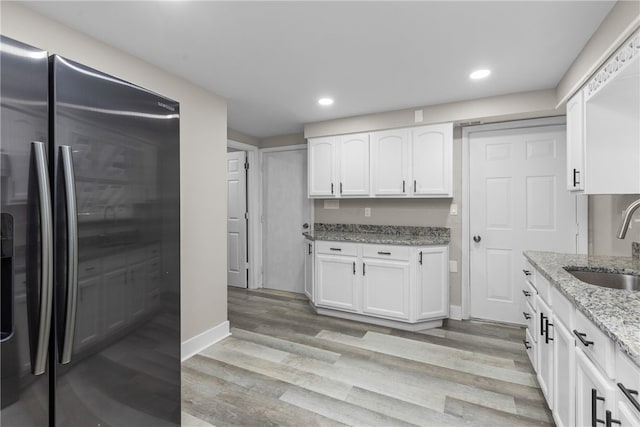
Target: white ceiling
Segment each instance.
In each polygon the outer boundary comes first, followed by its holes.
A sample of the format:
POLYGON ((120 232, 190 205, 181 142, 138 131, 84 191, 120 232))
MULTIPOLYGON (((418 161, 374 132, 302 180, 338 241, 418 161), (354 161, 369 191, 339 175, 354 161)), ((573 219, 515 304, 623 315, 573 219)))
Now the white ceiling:
POLYGON ((208 2, 186 1, 138 2, 67 2, 48 1, 25 3, 29 7, 228 98, 228 126, 258 138, 300 132, 304 123, 375 112, 386 111, 526 91, 554 88, 613 5, 614 1, 410 2, 208 2), (471 81, 467 75, 476 68, 490 68, 493 75, 482 81, 471 81), (320 107, 316 100, 322 96, 335 97, 335 104, 330 107, 320 107))

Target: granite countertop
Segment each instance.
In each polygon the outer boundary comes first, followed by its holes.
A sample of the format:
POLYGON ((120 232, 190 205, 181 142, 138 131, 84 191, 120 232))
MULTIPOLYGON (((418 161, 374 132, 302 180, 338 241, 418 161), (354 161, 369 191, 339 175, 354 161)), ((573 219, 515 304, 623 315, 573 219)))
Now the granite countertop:
POLYGON ((358 243, 420 246, 441 245, 445 245, 450 243, 450 229, 445 227, 422 227, 400 226, 363 225, 347 224, 324 224, 316 223, 314 226, 314 231, 303 233, 306 238, 315 241, 319 240, 326 241, 342 241, 358 243))
POLYGON ((531 263, 583 313, 611 338, 636 364, 640 367, 640 291, 620 290, 606 288, 588 284, 577 279, 562 267, 586 267, 599 269, 603 271, 618 272, 640 275, 640 260, 629 257, 593 256, 531 251, 527 251, 523 254, 531 263))

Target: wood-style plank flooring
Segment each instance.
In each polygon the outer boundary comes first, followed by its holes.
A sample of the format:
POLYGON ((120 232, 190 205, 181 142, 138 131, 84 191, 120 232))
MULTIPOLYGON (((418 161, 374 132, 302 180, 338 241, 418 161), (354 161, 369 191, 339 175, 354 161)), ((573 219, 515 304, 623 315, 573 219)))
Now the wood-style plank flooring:
POLYGON ((229 288, 228 305, 232 336, 210 347, 182 364, 183 426, 339 426, 448 426, 452 425, 507 426, 554 425, 522 344, 524 332, 522 328, 478 322, 448 320, 443 327, 416 333, 318 315, 312 311, 303 295, 276 291, 229 288))

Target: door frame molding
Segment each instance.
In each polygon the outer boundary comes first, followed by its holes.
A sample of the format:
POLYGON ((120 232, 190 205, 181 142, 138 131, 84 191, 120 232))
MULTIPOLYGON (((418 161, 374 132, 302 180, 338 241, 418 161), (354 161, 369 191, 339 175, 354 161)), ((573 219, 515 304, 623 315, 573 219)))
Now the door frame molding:
MULTIPOLYGON (((264 163, 264 154, 266 153, 287 151, 302 150, 308 151, 308 144, 295 144, 297 145, 292 145, 264 148, 259 149, 259 172, 260 176, 259 199, 259 206, 260 210, 259 215, 261 226, 264 221, 263 183, 264 163)), ((262 288, 264 283, 263 276, 264 271, 262 262, 263 258, 262 256, 264 249, 263 229, 261 227, 260 234, 260 244, 259 249, 261 257, 260 258, 260 263, 259 288, 262 288)), ((310 199, 307 194, 307 198, 309 205, 309 214, 310 226, 309 231, 313 231, 314 217, 314 199, 310 199)), ((308 170, 308 163, 307 165, 307 172, 308 170)))
MULTIPOLYGON (((462 237, 462 264, 461 303, 462 319, 470 319, 470 313, 470 218, 469 200, 470 196, 469 190, 470 184, 470 136, 475 133, 490 131, 560 125, 566 125, 566 116, 561 116, 534 119, 513 121, 462 127, 462 237)), ((587 236, 588 218, 587 200, 583 200, 577 204, 577 215, 580 220, 579 227, 579 235, 587 236)), ((579 252, 587 253, 586 239, 579 239, 579 252)))
POLYGON ((247 236, 247 245, 249 256, 247 267, 249 271, 247 285, 248 289, 255 289, 261 287, 262 249, 262 232, 260 219, 261 215, 260 199, 261 179, 259 157, 259 147, 244 143, 228 139, 227 142, 227 147, 247 152, 246 153, 248 162, 250 166, 248 170, 247 177, 248 188, 247 191, 247 211, 249 214, 247 236))

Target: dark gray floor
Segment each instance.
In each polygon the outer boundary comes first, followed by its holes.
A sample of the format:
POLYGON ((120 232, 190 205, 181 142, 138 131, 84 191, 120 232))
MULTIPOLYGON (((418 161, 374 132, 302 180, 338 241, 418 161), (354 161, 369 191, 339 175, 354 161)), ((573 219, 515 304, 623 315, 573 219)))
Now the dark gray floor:
POLYGON ((303 295, 267 290, 251 291, 229 288, 229 314, 232 336, 212 346, 182 364, 183 426, 228 425, 257 426, 284 425, 290 426, 335 425, 381 426, 428 425, 464 425, 497 426, 554 425, 522 344, 523 328, 467 321, 446 321, 443 327, 417 333, 315 315, 303 295))

